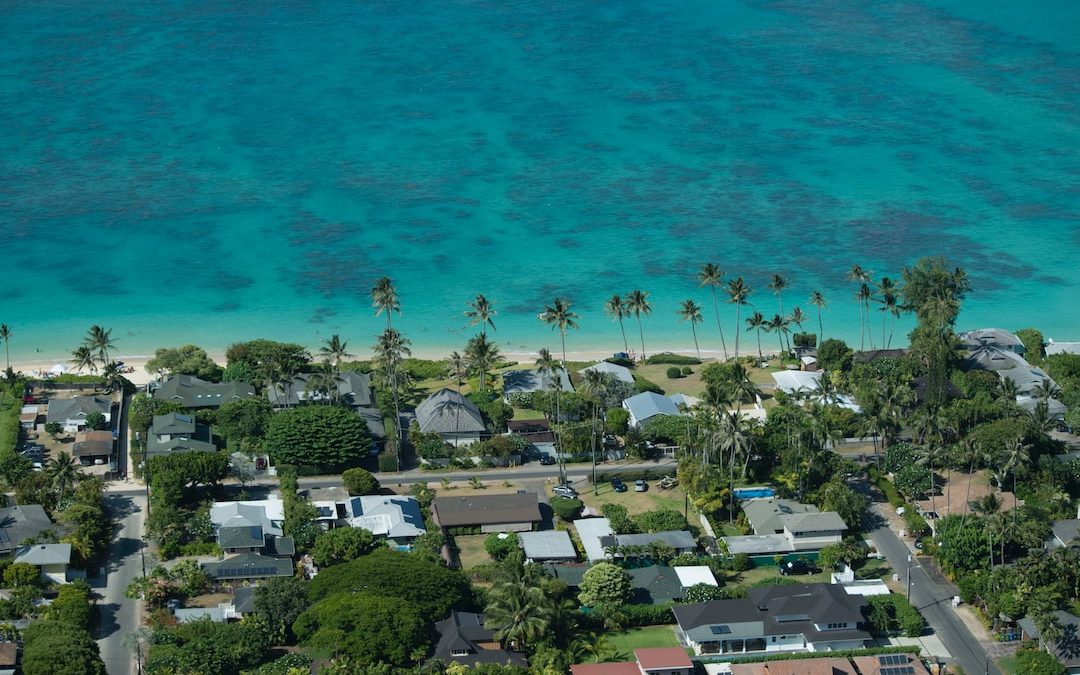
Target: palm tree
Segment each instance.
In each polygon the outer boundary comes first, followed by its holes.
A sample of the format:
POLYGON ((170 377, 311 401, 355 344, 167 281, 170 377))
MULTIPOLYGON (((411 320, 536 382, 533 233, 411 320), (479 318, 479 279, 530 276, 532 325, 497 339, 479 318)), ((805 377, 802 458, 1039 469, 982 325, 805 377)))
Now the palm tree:
POLYGON ((391 330, 392 326, 391 314, 396 313, 400 315, 401 311, 401 307, 399 297, 391 279, 385 276, 378 279, 372 289, 371 294, 373 302, 373 306, 376 310, 375 315, 378 316, 386 312, 387 328, 391 330))
POLYGON ((619 651, 604 632, 591 631, 584 636, 575 639, 570 648, 575 653, 575 662, 587 662, 591 659, 591 663, 598 663, 605 662, 615 657, 619 651))
POLYGON ((489 599, 485 612, 485 626, 494 631, 494 637, 505 645, 523 650, 543 637, 550 624, 550 601, 540 587, 521 584, 505 584, 492 590, 489 594, 489 599))
POLYGON ((728 357, 718 309, 717 296, 716 289, 721 285, 724 274, 717 264, 709 262, 703 265, 697 276, 699 283, 699 287, 709 286, 711 291, 714 308, 714 312, 722 344, 724 360, 728 357))
POLYGON ((486 329, 489 325, 494 331, 496 329, 493 318, 497 313, 492 304, 488 301, 484 295, 478 294, 474 300, 468 303, 469 308, 464 312, 465 316, 469 318, 471 326, 480 325, 482 333, 486 335, 486 329))
POLYGON ((741 412, 742 401, 747 399, 751 402, 755 402, 758 392, 757 387, 750 378, 747 370, 740 364, 735 364, 731 368, 725 385, 729 388, 732 400, 736 403, 736 408, 737 412, 741 412))
POLYGON ((787 317, 777 314, 768 322, 767 327, 769 331, 776 332, 779 338, 780 348, 780 353, 781 365, 784 361, 786 356, 784 337, 789 331, 789 325, 790 321, 787 317))
POLYGON ((499 348, 497 344, 490 341, 482 333, 470 339, 466 345, 464 354, 466 362, 479 379, 479 389, 483 391, 488 389, 488 373, 499 358, 499 348))
POLYGON ((5 323, 0 323, 0 340, 4 340, 6 363, 6 373, 10 374, 11 372, 9 348, 10 339, 12 332, 9 326, 5 323))
POLYGON ((865 328, 865 333, 869 340, 871 349, 874 349, 873 335, 869 325, 869 305, 875 298, 872 288, 869 283, 864 282, 860 285, 855 297, 861 304, 865 318, 864 324, 865 328))
POLYGON ((788 317, 791 323, 794 323, 802 331, 803 327, 803 323, 807 320, 807 316, 800 307, 796 306, 788 317))
POLYGON ((696 324, 702 322, 702 317, 701 306, 697 305, 692 299, 687 299, 682 304, 678 312, 681 321, 689 321, 692 329, 693 337, 698 359, 701 357, 696 334, 696 324))
POLYGON ((1031 390, 1031 396, 1044 402, 1052 398, 1058 398, 1062 395, 1061 390, 1050 378, 1044 378, 1041 382, 1037 383, 1031 390))
MULTIPOLYGON (((729 453, 729 495, 734 495, 734 467, 737 455, 749 454, 750 437, 746 430, 746 426, 740 414, 722 410, 719 414, 719 424, 717 433, 721 455, 729 453)), ((734 514, 734 499, 729 499, 729 522, 733 522, 734 514)))
POLYGON ((787 285, 787 281, 781 274, 773 274, 767 287, 777 296, 778 302, 778 311, 781 316, 784 314, 783 309, 782 294, 787 285))
POLYGON ((96 369, 94 356, 89 346, 83 344, 76 348, 72 353, 72 358, 70 362, 76 369, 80 373, 84 367, 90 369, 92 373, 96 369))
POLYGON ((628 343, 625 332, 624 319, 630 316, 631 312, 620 295, 616 294, 611 297, 605 304, 604 311, 610 316, 619 322, 620 328, 624 342, 624 351, 629 353, 628 343))
POLYGON ((449 357, 447 362, 448 370, 448 374, 455 378, 456 386, 459 390, 463 382, 463 375, 467 369, 466 359, 457 351, 453 351, 449 357))
POLYGON ((823 328, 821 310, 827 306, 823 294, 818 290, 813 290, 808 301, 817 308, 819 323, 818 345, 819 347, 823 339, 823 328))
POLYGON ((641 319, 641 314, 649 315, 651 312, 651 306, 647 299, 648 293, 637 290, 633 290, 627 296, 627 306, 630 311, 636 318, 638 323, 642 349, 642 360, 647 359, 643 334, 641 319))
POLYGON ((344 360, 352 357, 354 355, 347 353, 347 342, 341 340, 339 334, 332 334, 331 336, 319 350, 320 355, 327 361, 332 363, 336 373, 340 376, 341 370, 341 365, 344 360))
POLYGON ((126 381, 124 377, 120 366, 117 365, 116 362, 111 361, 104 365, 102 373, 105 380, 106 388, 110 391, 122 390, 126 381))
POLYGON ((894 281, 889 277, 885 275, 878 284, 878 291, 881 297, 876 301, 881 305, 878 310, 882 312, 882 347, 888 349, 891 342, 895 325, 895 319, 900 315, 900 301, 898 289, 894 281), (893 318, 892 323, 887 342, 886 340, 885 329, 886 319, 891 314, 893 318))
MULTIPOLYGON (((864 269, 860 265, 856 264, 851 267, 846 277, 848 281, 865 285, 870 280, 872 272, 864 269)), ((865 338, 866 324, 864 318, 864 303, 857 293, 856 298, 859 303, 860 317, 860 351, 865 349, 865 338)))
MULTIPOLYGON (((1013 483, 1013 492, 1014 500, 1016 499, 1017 483, 1017 475, 1021 467, 1027 465, 1031 460, 1030 452, 1031 446, 1024 443, 1022 437, 1018 436, 1010 439, 1006 439, 1005 443, 1007 459, 1004 468, 1006 472, 1012 473, 1013 483)), ((1018 509, 1014 505, 1013 512, 1013 524, 1015 527, 1016 521, 1016 517, 1018 509)))
POLYGON ((551 421, 556 443, 556 458, 559 464, 560 483, 565 481, 565 473, 564 458, 560 441, 561 403, 561 383, 558 378, 552 376, 557 372, 557 364, 549 350, 545 347, 540 349, 535 363, 541 375, 541 382, 552 381, 555 385, 555 415, 551 421))
MULTIPOLYGON (((389 327, 379 337, 373 348, 375 365, 380 369, 391 390, 395 412, 394 426, 396 431, 395 440, 399 445, 404 435, 401 426, 398 373, 398 369, 403 358, 411 355, 410 341, 402 336, 397 330, 389 327)), ((390 315, 387 309, 387 319, 389 325, 390 315)), ((396 293, 394 297, 396 302, 396 293)))
POLYGON ((115 347, 111 337, 111 333, 112 329, 105 329, 97 325, 93 325, 88 331, 87 335, 84 339, 84 344, 100 359, 103 366, 109 362, 109 350, 115 347))
POLYGON ((78 462, 68 453, 61 451, 49 464, 47 474, 58 491, 57 507, 63 505, 65 493, 69 487, 80 479, 82 475, 78 462))
POLYGON ((576 329, 580 327, 576 321, 579 317, 575 312, 571 311, 571 301, 560 298, 556 298, 551 305, 547 305, 538 318, 549 325, 553 330, 557 329, 560 334, 562 346, 563 363, 565 368, 566 357, 565 340, 567 329, 576 329))
POLYGON ((726 290, 729 296, 729 302, 736 305, 735 359, 739 357, 739 329, 741 317, 740 316, 741 307, 747 303, 748 299, 752 292, 752 290, 740 276, 730 281, 726 290))
POLYGON ((759 362, 763 360, 761 344, 761 329, 768 329, 769 324, 760 311, 756 311, 746 320, 747 326, 746 331, 756 330, 759 358, 759 362))
POLYGON ((594 495, 597 491, 596 468, 596 444, 598 413, 601 403, 613 377, 611 374, 593 370, 584 371, 584 378, 579 388, 579 393, 592 403, 591 449, 592 463, 592 482, 594 486, 594 495))
POLYGON ((305 386, 305 396, 311 401, 311 394, 316 394, 315 398, 320 398, 328 404, 336 404, 338 397, 338 383, 342 380, 330 359, 323 359, 308 376, 305 386))

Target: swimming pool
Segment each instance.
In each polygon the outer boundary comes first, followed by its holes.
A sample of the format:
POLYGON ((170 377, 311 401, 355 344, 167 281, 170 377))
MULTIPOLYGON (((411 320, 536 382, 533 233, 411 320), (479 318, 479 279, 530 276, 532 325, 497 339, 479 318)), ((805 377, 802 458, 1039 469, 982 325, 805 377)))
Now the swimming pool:
POLYGON ((765 487, 755 487, 753 488, 736 488, 734 491, 736 499, 741 500, 756 498, 771 497, 775 495, 775 492, 773 488, 765 487))

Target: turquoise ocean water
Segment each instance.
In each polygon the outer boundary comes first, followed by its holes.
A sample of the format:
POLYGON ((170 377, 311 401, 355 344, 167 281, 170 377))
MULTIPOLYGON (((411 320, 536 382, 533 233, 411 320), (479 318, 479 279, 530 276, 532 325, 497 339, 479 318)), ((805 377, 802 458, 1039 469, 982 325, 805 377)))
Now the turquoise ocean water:
MULTIPOLYGON (((314 343, 338 331, 360 352, 383 324, 370 314, 369 287, 383 273, 395 279, 405 307, 398 324, 421 352, 460 348, 470 333, 461 314, 467 299, 482 291, 498 305, 498 338, 506 350, 558 344, 535 317, 547 300, 567 295, 583 317, 568 349, 621 349, 618 329, 600 309, 608 295, 640 288, 650 292, 654 310, 645 327, 648 345, 688 348, 689 329, 675 320, 676 303, 691 296, 709 307, 702 346, 717 347, 709 297, 692 278, 707 259, 751 281, 756 305, 769 316, 777 305, 764 285, 772 271, 790 275, 787 309, 819 287, 829 300, 825 331, 857 340, 858 314, 844 272, 854 263, 890 276, 921 255, 943 254, 968 269, 976 285, 961 325, 1038 326, 1055 339, 1080 339, 1080 124, 1080 4, 1074 0, 906 0, 449 1, 266 0, 137 2, 0 0, 0 319, 13 327, 12 357, 68 353, 91 322, 112 326, 121 354, 150 353, 155 346, 192 342, 219 349, 238 339, 262 336, 314 343)), ((735 313, 722 309, 730 344, 735 313)))

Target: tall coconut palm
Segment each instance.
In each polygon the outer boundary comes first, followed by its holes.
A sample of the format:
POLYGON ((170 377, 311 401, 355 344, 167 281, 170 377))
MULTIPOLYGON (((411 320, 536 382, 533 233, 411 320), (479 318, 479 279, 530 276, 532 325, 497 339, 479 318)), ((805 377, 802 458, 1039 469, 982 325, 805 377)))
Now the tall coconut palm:
POLYGON ((48 476, 58 492, 57 506, 63 506, 65 494, 70 486, 77 482, 82 476, 81 470, 77 461, 68 452, 59 452, 56 458, 50 461, 47 471, 48 476))
POLYGON ((1062 393, 1060 387, 1052 380, 1048 378, 1043 378, 1040 382, 1034 385, 1031 390, 1031 396, 1045 403, 1049 399, 1061 397, 1062 393))
POLYGON ((746 331, 756 331, 758 351, 759 355, 759 362, 763 361, 763 357, 761 345, 761 333, 762 329, 768 330, 769 323, 765 318, 760 311, 755 311, 746 321, 747 326, 746 331))
MULTIPOLYGON (((856 264, 851 267, 846 276, 847 280, 854 283, 865 285, 871 278, 872 271, 864 270, 860 265, 856 264)), ((859 305, 860 317, 860 350, 865 350, 865 340, 866 324, 864 308, 864 304, 858 293, 855 296, 859 305)))
POLYGON ((556 458, 559 464, 560 483, 565 481, 565 470, 563 453, 561 451, 560 435, 561 409, 561 382, 555 376, 559 366, 549 350, 545 347, 540 349, 535 364, 541 375, 541 382, 554 382, 555 406, 555 414, 551 420, 556 441, 556 458))
POLYGON ((721 340, 724 359, 727 360, 728 356, 718 308, 717 295, 716 289, 722 284, 724 273, 717 264, 709 262, 702 266, 697 275, 699 287, 709 286, 711 292, 714 308, 714 313, 721 340))
MULTIPOLYGON (((717 432, 721 453, 729 455, 729 495, 734 495, 734 468, 737 456, 749 454, 750 436, 747 432, 747 427, 741 415, 728 411, 722 411, 719 416, 719 424, 717 432)), ((729 516, 729 522, 733 522, 734 514, 734 499, 730 497, 729 516)))
POLYGON ((115 362, 111 361, 104 365, 102 373, 105 380, 106 388, 110 391, 115 391, 122 390, 126 381, 120 366, 115 362))
POLYGON ((807 319, 806 315, 800 307, 796 306, 788 317, 791 323, 795 324, 802 332, 803 328, 803 324, 807 319))
POLYGON ((485 610, 485 626, 494 631, 494 637, 505 645, 523 651, 541 639, 550 625, 550 601, 540 587, 523 584, 505 584, 494 589, 488 594, 488 604, 485 610))
POLYGON ((629 353, 628 342, 626 336, 624 324, 624 319, 629 317, 632 314, 621 296, 617 294, 607 300, 604 308, 605 312, 614 319, 618 321, 624 342, 624 351, 629 353))
POLYGON ((9 348, 10 339, 12 332, 9 326, 5 323, 0 323, 0 340, 3 340, 5 348, 6 366, 6 374, 11 372, 9 348))
MULTIPOLYGON (((403 437, 403 432, 401 428, 399 380, 398 373, 402 359, 411 355, 410 341, 402 336, 396 329, 388 327, 378 338, 373 348, 374 357, 374 363, 381 372, 391 391, 395 410, 395 417, 394 424, 396 431, 396 440, 399 445, 403 437)), ((387 318, 389 323, 389 312, 387 318)))
POLYGON ((747 400, 752 403, 756 400, 758 392, 757 387, 750 378, 747 369, 741 364, 736 364, 731 367, 726 381, 726 385, 730 392, 732 400, 736 403, 736 411, 741 413, 741 406, 743 401, 747 400))
POLYGON ((726 290, 728 294, 730 303, 736 305, 735 359, 739 358, 739 330, 741 318, 740 314, 742 306, 746 304, 753 291, 741 276, 730 281, 726 290))
POLYGON ((821 310, 827 306, 824 296, 819 290, 813 290, 808 301, 817 308, 817 313, 819 321, 818 346, 820 346, 823 339, 823 327, 821 310))
POLYGON ((470 339, 466 346, 464 356, 470 370, 478 376, 479 380, 478 385, 481 391, 488 390, 488 373, 499 359, 500 353, 498 345, 488 340, 485 334, 480 334, 470 339))
POLYGON ((83 344, 76 348, 72 353, 72 358, 70 362, 77 371, 81 372, 83 368, 87 368, 92 372, 96 369, 94 356, 89 346, 83 344))
POLYGON ((324 359, 332 364, 336 374, 340 375, 342 362, 354 355, 347 353, 347 342, 340 339, 339 334, 332 334, 330 338, 320 347, 319 352, 324 359))
POLYGON ((489 325, 493 330, 496 330, 493 318, 497 313, 492 303, 482 294, 478 294, 474 300, 468 303, 469 308, 464 312, 465 316, 469 318, 471 326, 480 325, 482 334, 486 334, 486 329, 489 325))
POLYGON ((597 663, 606 662, 614 659, 618 653, 618 649, 604 632, 591 631, 586 634, 575 639, 569 648, 574 654, 576 662, 588 662, 597 663))
POLYGON ((328 359, 324 359, 314 367, 313 371, 308 375, 305 385, 305 395, 309 401, 313 398, 331 405, 337 404, 339 391, 338 386, 341 379, 333 363, 328 359))
POLYGON ((87 335, 84 339, 84 343, 90 350, 101 362, 103 366, 110 361, 109 352, 115 345, 111 337, 112 328, 106 329, 97 325, 93 325, 88 331, 87 335))
POLYGON ((865 334, 869 339, 871 349, 875 349, 872 331, 869 324, 869 304, 876 299, 872 288, 869 283, 864 282, 860 285, 856 295, 857 300, 861 303, 863 314, 865 317, 864 325, 865 329, 865 334))
POLYGON ((594 486, 594 495, 597 491, 596 468, 596 444, 598 413, 607 391, 613 378, 611 374, 593 370, 584 371, 584 378, 578 390, 580 394, 590 401, 592 408, 591 443, 592 469, 592 482, 594 486))
POLYGON ((783 363, 786 356, 785 337, 789 331, 789 325, 790 321, 787 317, 777 314, 767 324, 769 332, 775 332, 778 336, 780 347, 780 353, 781 363, 783 363))
POLYGON ((648 293, 640 290, 633 290, 627 296, 627 307, 635 317, 638 324, 642 350, 642 360, 647 359, 647 355, 643 335, 643 329, 641 319, 642 314, 648 316, 651 312, 651 306, 648 300, 648 293))
POLYGON ((467 363, 465 358, 457 351, 452 351, 447 362, 448 374, 454 378, 456 385, 459 391, 463 381, 463 376, 467 368, 467 363))
POLYGON ((877 284, 878 297, 875 301, 880 305, 879 310, 882 314, 882 347, 888 350, 893 334, 893 330, 889 331, 888 339, 886 339, 886 320, 891 314, 893 329, 895 325, 895 319, 900 313, 900 298, 896 283, 890 277, 884 276, 877 284))
POLYGON ((678 312, 681 321, 689 321, 691 326, 696 352, 699 360, 701 356, 696 333, 696 324, 702 322, 702 317, 701 306, 696 304, 692 299, 687 299, 682 304, 678 312))
POLYGON ((778 313, 782 316, 784 315, 782 298, 782 294, 788 284, 786 278, 779 274, 773 274, 767 287, 777 296, 778 304, 778 313))
POLYGON ((566 358, 565 338, 568 330, 580 328, 576 320, 580 317, 571 310, 571 301, 557 297, 551 305, 547 305, 538 318, 549 325, 554 330, 558 330, 561 339, 563 362, 565 368, 566 358))
POLYGON ((376 317, 385 313, 388 329, 392 329, 392 323, 391 314, 396 313, 400 315, 401 311, 400 299, 391 279, 389 277, 383 276, 376 281, 372 289, 371 294, 376 317))

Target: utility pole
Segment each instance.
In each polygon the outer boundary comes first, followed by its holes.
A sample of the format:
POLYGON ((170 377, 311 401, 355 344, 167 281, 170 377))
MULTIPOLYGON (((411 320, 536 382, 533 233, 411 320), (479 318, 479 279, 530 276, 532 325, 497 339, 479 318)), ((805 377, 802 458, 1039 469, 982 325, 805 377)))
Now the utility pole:
POLYGON ((911 588, 911 576, 912 556, 909 554, 907 557, 907 585, 906 599, 910 604, 911 588))

